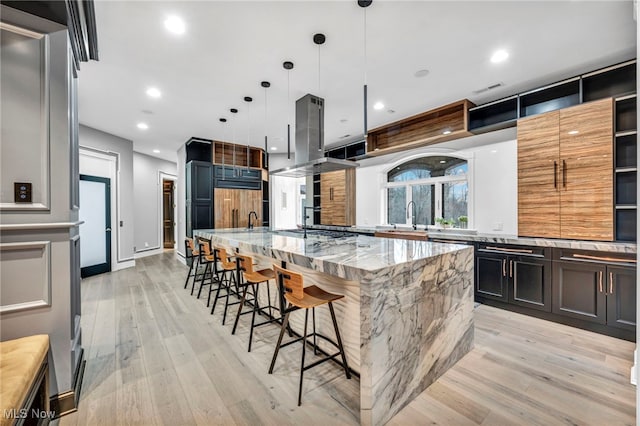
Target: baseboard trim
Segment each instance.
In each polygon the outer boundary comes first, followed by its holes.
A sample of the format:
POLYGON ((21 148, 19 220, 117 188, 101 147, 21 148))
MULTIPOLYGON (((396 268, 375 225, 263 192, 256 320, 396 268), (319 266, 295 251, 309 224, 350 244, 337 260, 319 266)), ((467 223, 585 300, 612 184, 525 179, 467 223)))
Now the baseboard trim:
POLYGON ((133 260, 122 261, 118 261, 120 262, 116 263, 114 268, 112 268, 112 271, 116 271, 128 268, 135 267, 135 259, 131 259, 133 260))
POLYGON ((161 247, 154 247, 156 248, 152 248, 136 252, 134 255, 135 260, 136 259, 140 258, 154 255, 163 253, 165 250, 169 250, 161 247))
POLYGON ((74 381, 73 390, 59 394, 54 395, 50 397, 50 410, 55 413, 54 419, 71 413, 77 411, 85 368, 86 361, 84 359, 84 349, 81 350, 80 361, 77 366, 74 375, 74 381))

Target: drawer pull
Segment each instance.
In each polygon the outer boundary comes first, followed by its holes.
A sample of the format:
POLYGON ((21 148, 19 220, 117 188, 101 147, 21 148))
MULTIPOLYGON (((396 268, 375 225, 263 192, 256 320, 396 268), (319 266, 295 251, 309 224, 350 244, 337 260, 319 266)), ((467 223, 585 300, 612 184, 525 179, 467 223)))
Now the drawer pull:
POLYGON ((533 254, 533 250, 525 249, 517 249, 503 248, 491 246, 486 246, 485 249, 488 250, 492 250, 506 252, 520 253, 529 254, 533 254))
POLYGON ((573 258, 581 259, 596 260, 600 261, 617 262, 632 263, 636 263, 636 259, 626 259, 620 258, 606 257, 596 256, 577 254, 573 254, 573 258))
POLYGON ((512 278, 513 276, 513 260, 510 260, 509 263, 509 277, 512 278))
POLYGON ((504 259, 502 260, 503 276, 507 277, 506 276, 506 259, 504 259))

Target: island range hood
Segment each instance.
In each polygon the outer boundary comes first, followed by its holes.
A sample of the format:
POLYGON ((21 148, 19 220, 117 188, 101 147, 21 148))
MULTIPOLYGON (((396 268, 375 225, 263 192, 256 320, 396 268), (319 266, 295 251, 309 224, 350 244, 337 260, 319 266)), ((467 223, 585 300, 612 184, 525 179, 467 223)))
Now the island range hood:
POLYGON ((323 173, 354 168, 360 165, 354 161, 324 157, 324 99, 308 94, 296 101, 296 123, 295 146, 295 165, 272 171, 270 175, 289 177, 303 177, 323 173))

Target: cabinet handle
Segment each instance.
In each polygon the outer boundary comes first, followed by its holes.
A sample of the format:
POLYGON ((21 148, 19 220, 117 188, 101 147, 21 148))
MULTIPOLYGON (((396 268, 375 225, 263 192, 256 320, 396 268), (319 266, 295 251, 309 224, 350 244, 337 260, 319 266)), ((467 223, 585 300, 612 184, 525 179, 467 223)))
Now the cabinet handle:
POLYGON ((557 188, 557 161, 554 161, 553 167, 554 167, 553 173, 554 175, 554 188, 557 188))
POLYGON ((573 254, 572 258, 582 259, 595 260, 609 262, 620 262, 631 263, 635 263, 638 261, 635 259, 628 259, 609 257, 596 256, 577 254, 573 254))
POLYGON ((609 272, 609 294, 613 294, 613 272, 609 272))
POLYGON ((603 272, 601 271, 599 271, 599 292, 603 293, 603 272))
POLYGON ((502 262, 503 276, 507 277, 506 276, 506 259, 503 259, 502 262))
POLYGON ((492 250, 508 252, 520 253, 531 254, 533 253, 533 251, 528 249, 517 249, 503 248, 492 246, 487 246, 486 245, 485 250, 492 250))
POLYGON ((513 276, 513 260, 510 260, 509 263, 509 277, 512 278, 513 276))
POLYGON ((566 173, 567 169, 566 162, 565 160, 562 160, 562 173, 563 187, 566 188, 566 173))

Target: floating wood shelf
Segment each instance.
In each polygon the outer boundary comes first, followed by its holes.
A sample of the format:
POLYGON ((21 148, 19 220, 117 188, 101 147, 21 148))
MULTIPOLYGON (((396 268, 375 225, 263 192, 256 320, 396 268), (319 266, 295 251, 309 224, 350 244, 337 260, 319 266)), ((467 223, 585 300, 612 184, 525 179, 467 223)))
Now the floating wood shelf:
POLYGON ((475 105, 466 99, 410 117, 403 119, 369 131, 367 141, 367 155, 377 156, 434 144, 465 137, 473 135, 468 130, 467 121, 468 109, 475 105))

